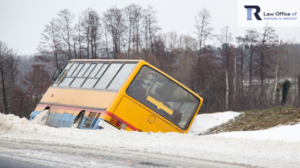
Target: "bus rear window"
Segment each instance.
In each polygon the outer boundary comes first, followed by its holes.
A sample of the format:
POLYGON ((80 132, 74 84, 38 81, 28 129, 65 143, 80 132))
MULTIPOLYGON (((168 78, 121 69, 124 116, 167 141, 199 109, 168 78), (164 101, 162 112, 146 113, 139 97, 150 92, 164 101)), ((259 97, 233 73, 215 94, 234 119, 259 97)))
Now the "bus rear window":
POLYGON ((188 126, 196 111, 198 106, 199 106, 200 100, 188 91, 160 73, 154 70, 147 66, 143 66, 135 78, 127 89, 126 93, 137 100, 150 108, 162 116, 181 128, 185 130, 188 126))

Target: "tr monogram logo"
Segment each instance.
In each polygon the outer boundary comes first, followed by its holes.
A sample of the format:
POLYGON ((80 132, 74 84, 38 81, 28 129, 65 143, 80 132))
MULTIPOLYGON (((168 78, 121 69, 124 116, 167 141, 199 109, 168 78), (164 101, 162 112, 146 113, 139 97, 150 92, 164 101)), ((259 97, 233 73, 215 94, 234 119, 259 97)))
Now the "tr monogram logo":
POLYGON ((252 20, 252 9, 255 9, 256 11, 254 14, 255 18, 258 20, 262 20, 258 14, 260 12, 260 8, 261 7, 252 5, 250 6, 246 5, 244 6, 247 10, 247 20, 252 20))

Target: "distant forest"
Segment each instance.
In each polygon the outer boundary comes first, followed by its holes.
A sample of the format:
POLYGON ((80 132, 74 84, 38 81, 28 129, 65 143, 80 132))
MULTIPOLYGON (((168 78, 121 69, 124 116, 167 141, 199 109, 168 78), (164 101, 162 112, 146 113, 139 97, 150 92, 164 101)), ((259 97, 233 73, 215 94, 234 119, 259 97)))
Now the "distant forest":
POLYGON ((300 106, 300 46, 298 42, 291 40, 284 41, 278 38, 274 28, 266 24, 261 33, 252 28, 245 31, 244 36, 237 37, 230 31, 230 27, 224 25, 219 34, 214 34, 214 29, 211 25, 212 18, 209 10, 204 8, 194 15, 194 25, 185 25, 194 27, 194 34, 184 35, 173 32, 162 33, 156 17, 156 11, 149 5, 146 9, 138 5, 132 4, 124 8, 113 7, 101 14, 90 8, 76 15, 67 9, 61 10, 41 31, 41 37, 40 42, 37 46, 37 53, 32 56, 21 56, 7 46, 4 42, 0 41, 0 87, 1 91, 0 104, 0 111, 7 114, 11 113, 23 117, 28 117, 38 103, 47 89, 52 83, 51 77, 56 70, 63 67, 69 59, 142 59, 157 67, 185 85, 204 98, 204 102, 199 113, 206 113, 231 110, 237 111, 255 109, 264 109, 282 105, 300 106), (284 82, 290 84, 288 90, 284 90, 284 82))

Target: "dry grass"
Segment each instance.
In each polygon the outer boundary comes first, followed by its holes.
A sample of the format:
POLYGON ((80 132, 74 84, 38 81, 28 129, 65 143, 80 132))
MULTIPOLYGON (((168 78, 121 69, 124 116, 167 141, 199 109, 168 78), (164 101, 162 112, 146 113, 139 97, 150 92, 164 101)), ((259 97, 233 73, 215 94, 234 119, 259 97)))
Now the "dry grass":
POLYGON ((300 122, 300 108, 296 108, 288 106, 284 106, 286 107, 278 107, 271 109, 262 110, 258 110, 254 109, 255 110, 241 112, 242 114, 226 123, 216 127, 212 128, 205 133, 204 132, 205 135, 218 133, 222 132, 243 131, 261 130, 266 129, 280 125, 292 125, 296 124, 300 122))

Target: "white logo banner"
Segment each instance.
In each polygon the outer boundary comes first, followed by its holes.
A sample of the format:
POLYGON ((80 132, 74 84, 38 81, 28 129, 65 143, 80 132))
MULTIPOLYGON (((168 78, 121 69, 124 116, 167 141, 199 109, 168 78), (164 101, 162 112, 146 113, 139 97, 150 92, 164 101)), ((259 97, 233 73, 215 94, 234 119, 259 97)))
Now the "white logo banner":
POLYGON ((300 0, 244 0, 238 0, 238 27, 264 27, 269 22, 271 26, 278 27, 300 27, 300 0))

